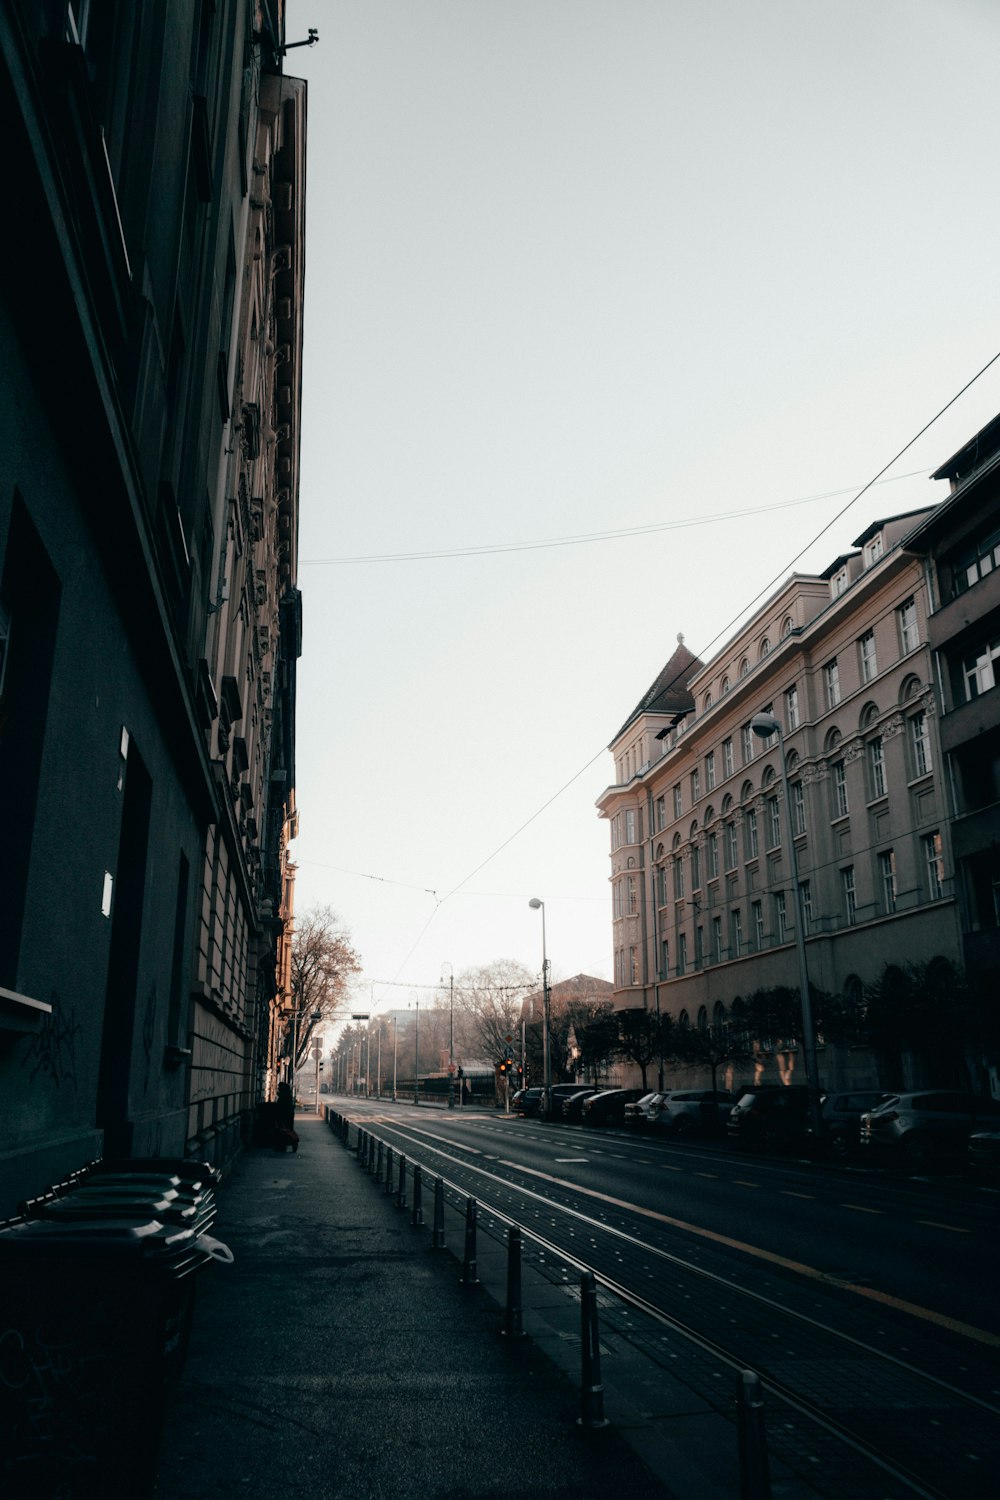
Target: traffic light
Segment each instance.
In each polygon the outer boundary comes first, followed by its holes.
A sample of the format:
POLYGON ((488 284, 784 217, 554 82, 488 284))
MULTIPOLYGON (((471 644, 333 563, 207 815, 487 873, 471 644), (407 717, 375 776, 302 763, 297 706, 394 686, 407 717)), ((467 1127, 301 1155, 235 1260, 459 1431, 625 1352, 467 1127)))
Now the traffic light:
POLYGON ((509 1071, 510 1065, 506 1059, 501 1059, 497 1065, 498 1071, 501 1075, 505 1075, 509 1071))

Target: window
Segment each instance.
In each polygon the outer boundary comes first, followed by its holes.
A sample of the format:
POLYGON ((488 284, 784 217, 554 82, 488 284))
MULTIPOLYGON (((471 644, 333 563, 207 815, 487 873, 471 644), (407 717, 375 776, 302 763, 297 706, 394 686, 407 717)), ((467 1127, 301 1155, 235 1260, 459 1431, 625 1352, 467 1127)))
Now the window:
POLYGON ((724 775, 728 777, 732 776, 734 771, 734 763, 733 742, 732 738, 726 738, 723 742, 722 746, 724 775))
POLYGON ((926 712, 921 711, 909 720, 909 724, 914 766, 916 776, 926 775, 932 768, 929 732, 926 712))
POLYGON ((629 955, 629 983, 635 986, 638 982, 638 971, 637 948, 634 946, 630 946, 628 951, 629 955))
POLYGON ((899 629, 901 648, 904 655, 916 648, 919 643, 919 632, 917 622, 915 599, 911 597, 898 608, 899 629))
POLYGON ((622 917, 624 910, 624 889, 622 881, 616 881, 613 887, 613 915, 616 919, 622 917))
POLYGON ((1000 637, 979 648, 974 656, 967 657, 963 663, 963 667, 966 701, 972 701, 981 694, 990 690, 997 684, 997 664, 1000 659, 1000 637))
POLYGON ((690 772, 690 783, 692 804, 696 803, 700 797, 700 771, 696 768, 690 772))
POLYGON ((880 798, 886 796, 886 781, 884 747, 880 736, 870 741, 868 745, 872 798, 880 798))
POLYGON ((781 845, 781 830, 780 805, 778 796, 772 796, 767 799, 768 821, 768 847, 773 849, 781 845))
POLYGON ((711 928, 711 961, 717 964, 722 961, 722 917, 717 915, 712 917, 711 928))
MULTIPOLYGON (((778 743, 777 731, 763 737, 763 745, 765 749, 771 749, 778 743)), ((769 703, 761 711, 761 713, 773 719, 774 717, 773 704, 769 703)))
POLYGON ((702 884, 701 865, 701 852, 700 847, 696 844, 692 844, 690 854, 692 885, 692 891, 700 890, 702 884))
POLYGON ((661 939, 661 977, 665 979, 669 977, 669 941, 666 939, 661 939))
POLYGON ((812 908, 811 885, 809 880, 799 882, 799 890, 803 916, 803 936, 807 935, 811 929, 813 918, 812 908))
POLYGON ((759 853, 757 815, 755 809, 747 808, 744 814, 744 838, 745 858, 749 860, 756 859, 759 853))
POLYGON ((788 941, 789 933, 787 915, 787 902, 786 891, 777 891, 774 896, 775 912, 775 923, 779 943, 784 943, 788 941))
POLYGON ((685 933, 681 932, 678 936, 677 969, 678 976, 682 975, 686 972, 687 962, 687 938, 685 933))
POLYGON ((745 724, 741 729, 742 762, 745 766, 752 761, 754 752, 754 737, 753 732, 749 724, 745 724))
POLYGON ((635 914, 638 908, 636 882, 634 876, 627 876, 627 896, 628 910, 629 914, 635 914))
POLYGON ((662 795, 656 799, 656 826, 658 831, 664 829, 666 825, 666 798, 662 795))
POLYGON ((796 729, 800 723, 797 689, 795 684, 785 691, 786 715, 787 726, 789 731, 796 729))
POLYGON ((894 851, 890 849, 879 854, 878 858, 883 908, 886 913, 894 912, 896 908, 896 879, 894 851))
POLYGON ((770 641, 765 637, 760 644, 759 651, 759 660, 763 660, 770 652, 770 641))
POLYGON ((927 876, 928 899, 934 901, 942 898, 944 894, 944 871, 941 835, 938 830, 923 838, 927 876))
POLYGON ((741 912, 737 907, 730 911, 730 949, 732 957, 738 957, 742 950, 742 921, 741 912))
POLYGON ((712 831, 707 836, 708 872, 709 879, 717 878, 720 872, 719 861, 718 835, 716 831, 712 831))
POLYGON ((753 942, 755 951, 759 951, 763 948, 765 934, 763 912, 763 903, 759 900, 752 902, 752 916, 754 932, 753 942))
POLYGON ((839 818, 848 814, 849 808, 846 781, 846 769, 845 764, 842 760, 836 762, 833 767, 834 789, 834 817, 839 818))
POLYGON ((673 807, 674 818, 680 817, 682 813, 682 794, 681 787, 679 784, 672 789, 673 807))
POLYGON ((795 836, 806 833, 806 820, 804 787, 801 780, 791 784, 791 793, 793 828, 795 836))
POLYGON ((674 893, 675 899, 683 899, 685 890, 684 871, 683 861, 679 854, 673 859, 673 875, 674 893))
POLYGON ((726 839, 726 870, 731 870, 737 867, 738 860, 737 837, 735 821, 728 821, 725 827, 726 839))
POLYGON ((883 556, 883 541, 882 534, 878 533, 865 545, 864 552, 864 556, 865 568, 870 567, 883 556))
POLYGON ((667 885, 666 870, 665 866, 661 865, 656 868, 655 881, 656 897, 657 905, 661 907, 665 905, 667 900, 667 885))
POLYGON ((824 674, 826 693, 827 707, 833 709, 840 701, 839 667, 837 658, 834 658, 824 666, 824 674))
POLYGON ((747 658, 744 658, 741 662, 739 668, 739 678, 741 679, 746 677, 749 672, 749 662, 747 658))
POLYGON ((845 917, 847 925, 854 925, 856 921, 856 898, 854 866, 842 868, 840 875, 845 917))
POLYGON ((634 844, 636 841, 636 809, 625 809, 625 840, 626 844, 634 844))
POLYGON ((988 537, 980 541, 956 562, 953 575, 953 595, 956 596, 983 578, 1000 565, 1000 532, 995 532, 988 537))
POLYGON ((731 682, 727 673, 722 679, 721 690, 721 695, 724 696, 731 690, 731 682))
POLYGON ((704 930, 702 926, 698 925, 695 930, 695 965, 696 969, 700 969, 704 967, 704 930))
POLYGON ((848 585, 848 571, 846 567, 842 567, 833 576, 831 582, 831 587, 832 597, 836 599, 845 591, 848 585))
POLYGON ((625 957, 623 949, 615 949, 615 984, 618 989, 624 987, 624 978, 625 968, 624 961, 625 957))
POLYGON ((705 762, 706 784, 706 790, 710 791, 714 789, 716 784, 715 757, 715 752, 711 751, 706 755, 705 762))
POLYGON ((866 683, 872 680, 877 672, 875 641, 874 630, 868 630, 858 641, 861 675, 861 682, 866 683))

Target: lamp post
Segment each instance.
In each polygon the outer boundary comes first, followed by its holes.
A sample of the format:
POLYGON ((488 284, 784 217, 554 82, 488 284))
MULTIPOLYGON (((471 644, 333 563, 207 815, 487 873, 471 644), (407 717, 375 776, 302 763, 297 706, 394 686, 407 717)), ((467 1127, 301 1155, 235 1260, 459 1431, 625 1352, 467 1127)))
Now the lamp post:
POLYGON ((756 714, 751 721, 751 730, 759 737, 766 739, 777 736, 790 858, 790 868, 795 916, 795 942, 798 966, 800 998, 810 1118, 814 1148, 818 1148, 820 1141, 820 1095, 814 1030, 805 943, 804 915, 792 821, 790 790, 788 781, 783 732, 779 720, 771 714, 756 714))
POLYGON ((534 897, 529 900, 529 907, 541 911, 542 916, 543 980, 543 1101, 547 1114, 550 1098, 551 1076, 549 1012, 550 1006, 549 997, 548 964, 546 947, 545 902, 534 897))
POLYGON ((398 1016, 393 1015, 392 1019, 393 1029, 393 1077, 392 1100, 396 1103, 397 1095, 397 1051, 398 1029, 398 1016))
MULTIPOLYGON (((448 1108, 452 1110, 455 1106, 455 1069, 454 1046, 454 982, 453 965, 448 961, 444 961, 442 968, 446 962, 449 973, 449 1075, 448 1090, 448 1108)), ((442 973, 442 982, 445 977, 442 973)))
POLYGON ((415 1001, 415 1042, 414 1065, 414 1104, 419 1106, 419 1000, 415 1001))

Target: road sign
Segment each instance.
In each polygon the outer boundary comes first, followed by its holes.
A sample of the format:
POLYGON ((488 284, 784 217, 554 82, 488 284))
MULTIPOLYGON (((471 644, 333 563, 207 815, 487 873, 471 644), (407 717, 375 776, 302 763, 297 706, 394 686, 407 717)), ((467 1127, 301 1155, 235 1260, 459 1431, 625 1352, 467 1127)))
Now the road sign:
POLYGON ((351 1020, 364 1021, 370 1019, 369 1013, 352 1013, 351 1020))

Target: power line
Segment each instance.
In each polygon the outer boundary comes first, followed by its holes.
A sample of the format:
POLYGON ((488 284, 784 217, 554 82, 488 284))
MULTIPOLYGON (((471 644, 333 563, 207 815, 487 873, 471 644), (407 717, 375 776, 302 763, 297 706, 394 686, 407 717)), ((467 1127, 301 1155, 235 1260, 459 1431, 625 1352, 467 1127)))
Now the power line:
MULTIPOLYGON (((556 548, 622 539, 742 519, 854 493, 854 486, 759 506, 624 528, 531 541, 468 545, 463 547, 394 553, 306 559, 299 559, 299 566, 332 566, 437 560, 556 548)), ((927 473, 921 469, 880 481, 884 483, 893 483, 927 473)), ((877 481, 871 481, 866 489, 877 481)))
MULTIPOLYGON (((780 571, 777 575, 746 604, 703 648, 704 654, 780 581, 787 571, 841 519, 934 424, 1000 359, 1000 351, 996 352, 978 372, 965 383, 872 478, 859 489, 852 497, 780 571)), ((508 846, 606 752, 607 746, 602 746, 593 756, 487 857, 438 901, 397 971, 397 977, 416 950, 442 905, 508 846)), ((672 682, 664 685, 663 691, 680 679, 679 672, 672 682)))

